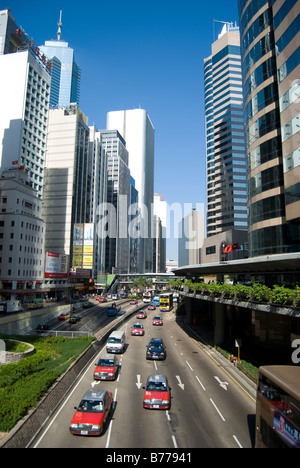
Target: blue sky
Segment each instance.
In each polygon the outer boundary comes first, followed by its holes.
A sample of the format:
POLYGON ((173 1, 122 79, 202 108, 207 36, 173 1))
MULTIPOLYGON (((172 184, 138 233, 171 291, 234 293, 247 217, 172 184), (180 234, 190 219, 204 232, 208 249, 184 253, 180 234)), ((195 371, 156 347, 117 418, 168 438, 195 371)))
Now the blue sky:
MULTIPOLYGON (((14 0, 8 1, 0 9, 9 7, 16 21, 39 46, 46 40, 55 39, 60 10, 62 10, 62 38, 74 49, 76 61, 81 68, 82 73, 80 107, 89 120, 89 125, 95 124, 98 129, 106 128, 106 112, 140 107, 147 110, 155 129, 155 192, 161 194, 168 203, 205 203, 206 197, 203 59, 210 55, 212 42, 217 39, 223 25, 212 20, 238 22, 238 0, 197 1, 193 0, 154 0, 100 1, 94 2, 55 0, 49 2, 14 0)), ((177 241, 169 241, 167 253, 168 258, 177 258, 177 241)))

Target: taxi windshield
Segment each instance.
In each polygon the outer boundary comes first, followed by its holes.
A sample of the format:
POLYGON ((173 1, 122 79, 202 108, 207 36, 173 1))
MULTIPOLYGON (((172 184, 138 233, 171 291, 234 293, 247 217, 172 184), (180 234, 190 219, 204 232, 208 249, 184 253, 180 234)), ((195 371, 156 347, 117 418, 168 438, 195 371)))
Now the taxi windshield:
POLYGON ((82 412, 92 413, 103 412, 104 408, 103 403, 103 401, 99 400, 82 400, 78 408, 77 407, 77 411, 82 412))

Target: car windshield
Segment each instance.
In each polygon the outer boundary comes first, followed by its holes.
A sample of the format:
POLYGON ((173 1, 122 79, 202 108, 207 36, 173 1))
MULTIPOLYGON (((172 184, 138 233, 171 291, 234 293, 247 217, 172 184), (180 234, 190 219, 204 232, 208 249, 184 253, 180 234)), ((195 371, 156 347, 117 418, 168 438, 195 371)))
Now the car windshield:
POLYGON ((156 316, 155 315, 154 320, 161 320, 161 317, 160 316, 156 316))
POLYGON ((114 360, 112 359, 100 359, 98 363, 98 366, 114 366, 114 360))
POLYGON ((165 382, 158 381, 158 382, 149 381, 147 384, 146 389, 148 391, 167 391, 167 388, 165 382))
POLYGON ((142 326, 143 325, 137 324, 136 324, 132 327, 135 328, 140 328, 141 330, 142 326))
POLYGON ((103 401, 99 400, 82 400, 78 408, 77 407, 77 411, 82 412, 92 413, 103 412, 104 408, 103 401))
POLYGON ((119 343, 122 341, 118 338, 115 338, 113 337, 108 339, 108 343, 119 343))

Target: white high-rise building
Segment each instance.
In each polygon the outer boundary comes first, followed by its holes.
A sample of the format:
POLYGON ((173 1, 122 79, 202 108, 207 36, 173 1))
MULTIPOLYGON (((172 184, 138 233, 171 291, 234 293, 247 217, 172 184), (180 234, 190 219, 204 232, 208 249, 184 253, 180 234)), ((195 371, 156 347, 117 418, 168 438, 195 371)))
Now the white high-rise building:
POLYGON ((29 46, 27 50, 8 54, 0 55, 0 165, 1 171, 11 168, 12 165, 22 167, 29 177, 32 187, 38 192, 38 196, 42 198, 47 129, 47 123, 50 93, 50 71, 47 65, 34 47, 29 46))
POLYGON ((131 175, 135 180, 135 185, 139 195, 139 199, 140 213, 138 217, 140 221, 140 230, 137 234, 139 238, 138 269, 139 273, 152 272, 153 266, 153 246, 151 236, 151 204, 153 203, 154 187, 154 127, 147 112, 142 109, 135 109, 131 110, 115 111, 107 113, 107 130, 118 130, 126 142, 126 147, 129 153, 129 167, 131 175))

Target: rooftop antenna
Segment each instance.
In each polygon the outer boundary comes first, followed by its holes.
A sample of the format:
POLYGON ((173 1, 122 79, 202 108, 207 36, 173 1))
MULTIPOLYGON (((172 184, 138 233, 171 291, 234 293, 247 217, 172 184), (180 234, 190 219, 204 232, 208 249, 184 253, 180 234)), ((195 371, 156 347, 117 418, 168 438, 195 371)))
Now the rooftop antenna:
POLYGON ((58 24, 57 22, 58 27, 57 36, 57 40, 60 41, 62 32, 61 33, 62 23, 62 10, 60 10, 60 18, 58 24))

